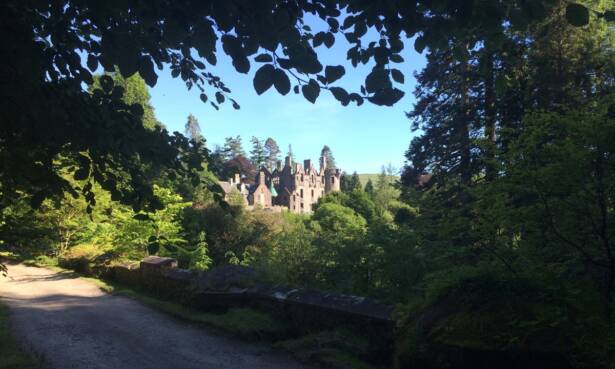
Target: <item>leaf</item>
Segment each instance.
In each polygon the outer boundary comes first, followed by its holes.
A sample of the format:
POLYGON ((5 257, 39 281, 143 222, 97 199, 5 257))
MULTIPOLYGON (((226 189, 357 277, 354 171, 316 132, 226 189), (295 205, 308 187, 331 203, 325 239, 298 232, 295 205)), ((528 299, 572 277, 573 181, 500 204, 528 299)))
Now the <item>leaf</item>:
POLYGON ((402 63, 404 60, 402 56, 398 54, 392 54, 389 59, 393 62, 396 63, 402 63))
POLYGON ((286 73, 281 69, 275 69, 273 79, 274 86, 279 93, 283 95, 287 95, 290 90, 290 81, 286 73))
POLYGON ((225 101, 225 97, 222 93, 218 91, 215 95, 217 103, 220 104, 224 102, 225 101))
POLYGON ((143 56, 139 61, 139 73, 148 86, 154 87, 157 81, 157 75, 154 71, 154 66, 151 58, 147 56, 143 56))
POLYGON ((337 31, 339 27, 339 23, 337 20, 337 19, 331 17, 326 19, 329 26, 333 32, 337 32, 337 31))
POLYGON ((334 37, 333 33, 329 32, 327 34, 326 32, 324 39, 324 43, 327 48, 331 48, 333 45, 335 41, 335 37, 334 37))
POLYGON ((207 102, 208 98, 206 94, 202 93, 200 95, 200 99, 205 103, 207 102))
POLYGON ((422 53, 426 46, 426 42, 423 36, 419 36, 415 39, 414 46, 415 50, 419 53, 422 53))
POLYGON ((611 10, 609 11, 605 11, 602 16, 608 22, 615 22, 615 11, 611 10))
POLYGON ((391 69, 391 75, 394 81, 403 84, 405 80, 403 73, 400 70, 396 69, 391 69))
POLYGON ((341 78, 345 73, 345 69, 343 66, 339 65, 337 66, 327 66, 325 69, 325 76, 328 82, 328 83, 332 83, 341 78))
POLYGON ((365 87, 368 92, 372 93, 378 91, 378 90, 389 89, 392 87, 391 82, 389 78, 388 73, 385 69, 379 68, 374 68, 370 74, 366 78, 365 82, 365 87))
POLYGON ((141 221, 147 221, 152 219, 146 214, 140 213, 139 214, 135 214, 133 217, 133 219, 141 221))
POLYGON ((114 83, 113 79, 110 76, 106 75, 102 75, 100 79, 100 84, 103 91, 108 94, 113 89, 114 83))
POLYGON ((233 65, 238 72, 241 73, 245 74, 249 72, 250 67, 250 63, 246 56, 237 56, 232 58, 232 63, 233 65))
POLYGON ((151 255, 153 255, 157 253, 158 252, 160 248, 160 244, 157 242, 152 242, 147 245, 148 253, 151 255))
POLYGON ((89 54, 87 58, 87 65, 90 70, 90 71, 95 72, 98 67, 98 60, 94 55, 90 54, 89 54))
POLYGON ((144 115, 144 111, 143 106, 139 103, 135 103, 131 105, 130 108, 132 114, 137 116, 140 117, 144 115))
POLYGON ((345 106, 348 105, 348 104, 350 100, 349 95, 345 89, 338 87, 331 87, 330 90, 334 97, 339 101, 345 106))
POLYGON ((325 32, 319 32, 314 36, 313 40, 312 45, 313 43, 313 47, 317 47, 321 45, 325 40, 325 32))
POLYGON ((316 100, 319 95, 320 91, 320 87, 317 82, 313 79, 310 79, 309 83, 305 85, 302 86, 302 91, 303 95, 306 99, 312 103, 315 103, 316 100))
POLYGON ((272 85, 274 81, 273 80, 275 69, 271 64, 266 64, 259 68, 255 74, 253 81, 254 88, 258 95, 260 95, 269 89, 272 85))
POLYGON ((380 90, 372 96, 367 98, 369 101, 377 105, 384 106, 392 106, 397 102, 404 96, 404 92, 396 88, 389 88, 380 90))
POLYGON ((74 172, 73 176, 75 180, 84 180, 88 178, 89 176, 89 172, 88 168, 81 168, 74 172))
POLYGON ((567 5, 565 16, 567 21, 572 25, 577 27, 586 26, 589 22, 589 12, 588 8, 580 4, 574 3, 567 5))
POLYGON ((296 84, 293 88, 293 90, 295 94, 299 94, 300 90, 299 92, 299 86, 297 85, 296 84))
POLYGON ((268 62, 272 62, 273 60, 272 56, 269 54, 263 53, 256 56, 254 60, 257 62, 261 62, 263 63, 268 62))

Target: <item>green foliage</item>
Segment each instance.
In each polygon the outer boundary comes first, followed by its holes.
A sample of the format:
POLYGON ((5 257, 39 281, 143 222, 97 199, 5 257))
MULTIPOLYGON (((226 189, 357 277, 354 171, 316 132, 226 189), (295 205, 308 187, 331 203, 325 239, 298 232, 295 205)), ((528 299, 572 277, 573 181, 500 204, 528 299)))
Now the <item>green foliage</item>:
POLYGON ((253 136, 251 140, 252 145, 252 149, 250 152, 250 159, 253 165, 256 169, 260 169, 261 167, 266 165, 267 161, 267 154, 266 149, 263 142, 256 137, 253 136))
POLYGON ((187 121, 185 125, 184 132, 190 139, 196 142, 200 142, 204 140, 203 135, 202 137, 201 131, 200 124, 195 116, 190 113, 187 118, 187 121))
MULTIPOLYGON (((119 71, 115 71, 110 73, 104 74, 112 78, 113 86, 114 89, 119 88, 122 90, 122 101, 131 106, 136 104, 141 106, 143 113, 141 117, 143 126, 147 129, 153 130, 157 127, 164 128, 164 125, 156 119, 154 109, 150 101, 151 97, 147 86, 141 75, 135 74, 127 78, 123 77, 119 71)), ((102 88, 101 81, 101 76, 93 76, 94 83, 88 87, 91 94, 93 91, 102 88)))

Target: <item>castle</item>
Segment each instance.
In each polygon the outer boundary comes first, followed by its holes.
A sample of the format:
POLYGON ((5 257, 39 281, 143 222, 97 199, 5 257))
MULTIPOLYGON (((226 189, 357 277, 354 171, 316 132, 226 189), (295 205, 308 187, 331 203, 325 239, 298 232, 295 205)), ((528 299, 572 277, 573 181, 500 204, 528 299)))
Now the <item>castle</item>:
POLYGON ((310 160, 304 160, 303 165, 299 163, 294 163, 291 156, 286 156, 283 168, 281 161, 277 162, 276 168, 271 172, 266 167, 261 167, 255 179, 255 183, 251 185, 244 183, 237 174, 228 181, 221 181, 220 185, 224 191, 226 198, 232 191, 236 191, 243 195, 245 201, 251 208, 258 207, 276 211, 280 211, 285 208, 294 213, 311 213, 313 205, 323 196, 328 193, 340 190, 340 178, 342 174, 341 170, 336 168, 327 168, 326 157, 320 157, 320 168, 317 170, 310 160))

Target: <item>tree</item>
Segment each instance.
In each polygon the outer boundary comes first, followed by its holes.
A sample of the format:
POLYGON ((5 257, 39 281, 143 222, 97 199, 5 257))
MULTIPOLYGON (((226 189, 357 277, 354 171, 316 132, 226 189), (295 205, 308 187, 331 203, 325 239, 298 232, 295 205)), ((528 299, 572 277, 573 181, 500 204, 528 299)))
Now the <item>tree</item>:
POLYGON ((223 174, 222 178, 232 178, 235 174, 239 174, 249 183, 253 183, 255 176, 257 172, 255 167, 252 164, 252 162, 242 155, 238 155, 227 161, 223 165, 223 174))
POLYGON ((266 158, 267 166, 270 171, 273 171, 277 164, 277 162, 280 158, 280 149, 277 143, 273 138, 269 137, 265 142, 264 146, 266 158))
POLYGON ((266 165, 267 161, 267 153, 262 141, 257 138, 253 136, 251 139, 252 146, 252 150, 250 152, 250 159, 254 167, 258 169, 266 165))
POLYGON ((246 157, 246 155, 242 145, 242 141, 241 136, 238 135, 234 137, 226 137, 224 145, 222 149, 223 155, 225 156, 226 160, 230 160, 234 158, 239 156, 246 157))
MULTIPOLYGON (((503 28, 519 31, 544 20, 559 3, 548 1, 530 2, 518 0, 481 7, 461 2, 435 3, 420 1, 412 4, 378 5, 356 2, 339 4, 329 1, 324 4, 279 2, 253 3, 240 7, 225 3, 208 6, 188 6, 172 3, 132 3, 120 8, 89 1, 29 2, 11 0, 2 3, 0 10, 3 33, 12 35, 1 55, 7 70, 13 71, 2 85, 2 96, 12 96, 0 105, 2 129, 0 154, 15 164, 2 166, 3 196, 13 199, 18 191, 26 190, 35 206, 45 198, 65 191, 78 192, 61 179, 52 163, 57 156, 89 152, 90 158, 80 163, 80 178, 92 171, 92 179, 126 203, 140 199, 134 206, 141 207, 153 201, 151 185, 128 160, 140 155, 144 161, 175 168, 182 168, 178 147, 187 146, 187 142, 163 131, 147 135, 136 122, 144 115, 144 107, 117 103, 123 93, 108 80, 90 95, 83 91, 82 84, 92 85, 92 73, 102 67, 108 74, 119 70, 124 79, 138 73, 150 87, 156 84, 158 76, 154 68, 169 70, 173 77, 182 79, 187 87, 201 90, 200 99, 216 108, 227 101, 239 108, 229 89, 220 78, 204 68, 216 64, 220 52, 215 46, 221 43, 223 52, 229 55, 237 72, 246 74, 254 63, 260 63, 252 81, 258 94, 273 87, 284 96, 291 90, 289 75, 299 76, 294 89, 314 103, 322 90, 329 91, 343 106, 353 102, 360 106, 365 100, 378 105, 393 105, 405 94, 393 84, 403 82, 403 73, 390 65, 403 60, 400 53, 405 46, 401 38, 416 36, 414 46, 417 51, 447 49, 449 35, 467 34, 471 46, 481 39, 472 39, 473 34, 500 36, 503 28), (348 92, 334 83, 346 73, 342 65, 323 65, 316 50, 321 45, 328 47, 343 39, 334 35, 343 32, 348 43, 347 55, 353 66, 371 62, 373 66, 362 84, 364 91, 348 92), (130 187, 119 190, 111 168, 119 168, 131 173, 130 187), (308 13, 327 26, 325 31, 315 32, 304 26, 304 18, 308 13), (380 42, 367 43, 371 27, 381 31, 380 42), (114 165, 109 165, 110 156, 114 156, 114 165)), ((602 7, 592 8, 592 16, 584 5, 567 4, 565 18, 576 26, 612 20, 612 14, 602 7)))
POLYGON ((195 142, 203 142, 203 137, 201 131, 200 125, 197 118, 193 115, 189 113, 185 126, 184 131, 185 135, 195 142))
POLYGON ((313 218, 315 223, 312 227, 316 235, 315 244, 315 260, 321 271, 322 281, 336 288, 352 291, 364 290, 369 281, 369 271, 366 267, 366 263, 370 256, 370 247, 364 240, 367 230, 367 224, 364 218, 356 214, 352 209, 336 203, 324 203, 314 211, 313 218))
POLYGON ((364 191, 371 196, 374 194, 374 186, 372 181, 370 177, 367 182, 365 186, 364 191))
POLYGON ((321 157, 325 158, 326 167, 329 169, 335 169, 336 167, 335 159, 334 158, 331 149, 326 145, 322 147, 321 153, 321 157))
POLYGON ((362 188, 360 179, 356 171, 350 176, 349 176, 345 174, 342 175, 340 179, 340 188, 342 192, 348 192, 346 193, 352 192, 356 190, 361 190, 362 188))

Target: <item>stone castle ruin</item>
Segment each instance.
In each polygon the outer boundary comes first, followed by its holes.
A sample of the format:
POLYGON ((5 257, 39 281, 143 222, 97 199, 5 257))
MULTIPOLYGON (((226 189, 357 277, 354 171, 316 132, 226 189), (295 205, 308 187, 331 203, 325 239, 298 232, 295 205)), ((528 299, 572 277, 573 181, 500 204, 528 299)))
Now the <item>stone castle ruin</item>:
POLYGON ((312 205, 327 193, 340 191, 340 179, 342 171, 336 168, 327 168, 325 157, 321 157, 318 171, 310 159, 304 160, 303 164, 293 162, 292 157, 287 155, 283 167, 280 160, 272 172, 262 166, 255 178, 255 183, 250 185, 241 180, 239 173, 227 181, 219 182, 227 197, 234 191, 239 192, 244 198, 247 205, 251 208, 257 207, 277 211, 286 209, 294 213, 312 213, 312 205))

